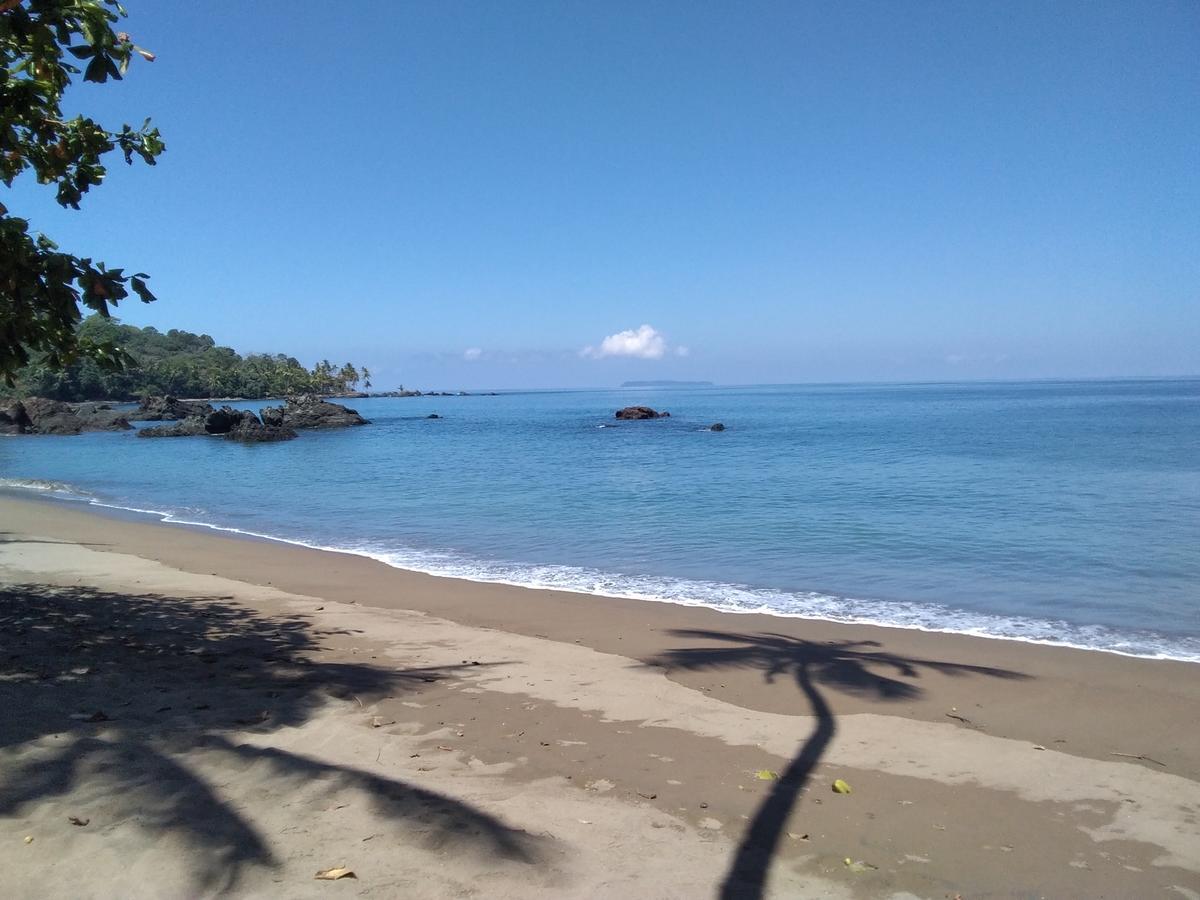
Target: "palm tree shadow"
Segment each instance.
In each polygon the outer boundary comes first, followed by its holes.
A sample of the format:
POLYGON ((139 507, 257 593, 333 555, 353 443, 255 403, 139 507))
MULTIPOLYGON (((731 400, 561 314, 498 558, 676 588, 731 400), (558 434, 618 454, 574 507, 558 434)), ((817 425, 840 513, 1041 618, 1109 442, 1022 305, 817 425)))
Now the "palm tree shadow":
POLYGON ((754 815, 739 844, 721 887, 720 896, 726 900, 762 897, 766 888, 770 865, 796 803, 836 734, 836 719, 820 687, 829 687, 849 694, 887 702, 918 699, 924 690, 912 682, 926 670, 953 677, 974 675, 1019 680, 1030 676, 1004 669, 908 657, 884 651, 877 641, 841 641, 815 642, 776 633, 743 633, 687 629, 671 631, 672 636, 706 641, 709 645, 669 649, 643 662, 656 667, 694 671, 745 669, 761 671, 769 684, 781 676, 794 680, 816 720, 815 727, 778 779, 754 815))
POLYGON ((267 790, 324 787, 366 795, 379 815, 438 848, 476 851, 527 864, 537 861, 546 842, 455 799, 396 779, 282 750, 239 743, 236 736, 300 727, 336 700, 369 702, 422 689, 466 667, 408 668, 326 660, 325 637, 345 630, 319 629, 304 615, 268 615, 225 598, 164 596, 34 584, 0 585, 0 744, 0 817, 36 813, 55 797, 70 805, 70 812, 102 817, 92 828, 119 824, 181 845, 193 895, 234 890, 248 869, 278 865, 268 839, 190 763, 188 753, 223 754, 232 771, 266 761, 267 790))

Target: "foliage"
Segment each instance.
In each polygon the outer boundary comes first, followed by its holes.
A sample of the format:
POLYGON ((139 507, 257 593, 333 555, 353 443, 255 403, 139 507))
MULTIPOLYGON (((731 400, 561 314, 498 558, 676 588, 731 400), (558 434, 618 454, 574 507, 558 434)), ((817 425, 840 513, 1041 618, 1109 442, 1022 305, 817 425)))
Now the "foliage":
POLYGON ((129 358, 121 369, 109 368, 88 356, 64 367, 41 355, 17 373, 10 393, 16 396, 40 396, 69 401, 98 400, 129 400, 151 395, 170 395, 182 397, 232 397, 261 398, 303 393, 325 394, 346 393, 365 377, 351 362, 337 369, 327 359, 308 370, 295 358, 281 354, 249 354, 243 357, 229 347, 218 346, 211 336, 172 329, 164 334, 153 327, 139 328, 122 324, 115 318, 92 314, 77 327, 79 343, 94 346, 122 346, 129 358))
MULTIPOLYGON (((77 210, 84 194, 105 178, 104 156, 117 149, 129 165, 135 157, 152 166, 165 147, 157 128, 151 128, 148 118, 139 129, 126 125, 112 132, 84 115, 64 120, 60 101, 74 74, 98 83, 121 79, 135 55, 153 62, 154 55, 134 45, 128 34, 112 28, 127 13, 116 0, 0 0, 0 180, 8 187, 28 169, 40 184, 55 185, 58 204, 77 210)), ((30 231, 29 221, 11 215, 0 202, 0 375, 11 384, 15 372, 37 352, 44 367, 61 368, 84 356, 104 370, 119 369, 126 359, 116 344, 90 343, 76 327, 86 308, 107 317, 110 308, 133 292, 146 302, 154 300, 143 273, 127 275, 124 270, 60 251, 47 236, 30 231)))

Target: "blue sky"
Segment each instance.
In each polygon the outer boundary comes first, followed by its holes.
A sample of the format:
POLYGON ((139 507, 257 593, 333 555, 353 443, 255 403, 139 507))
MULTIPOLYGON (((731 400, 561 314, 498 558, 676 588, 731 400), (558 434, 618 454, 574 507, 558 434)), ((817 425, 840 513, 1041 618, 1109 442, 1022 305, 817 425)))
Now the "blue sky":
POLYGON ((156 169, 118 165, 78 212, 56 210, 49 191, 19 182, 7 203, 72 251, 152 273, 158 304, 122 306, 126 322, 201 331, 235 347, 367 363, 380 386, 440 388, 608 386, 630 378, 706 379, 725 383, 1200 374, 1200 7, 1193 2, 1113 3, 414 3, 218 2, 129 0, 125 28, 159 60, 135 67, 123 84, 72 88, 68 103, 111 125, 153 116, 169 146, 156 169))

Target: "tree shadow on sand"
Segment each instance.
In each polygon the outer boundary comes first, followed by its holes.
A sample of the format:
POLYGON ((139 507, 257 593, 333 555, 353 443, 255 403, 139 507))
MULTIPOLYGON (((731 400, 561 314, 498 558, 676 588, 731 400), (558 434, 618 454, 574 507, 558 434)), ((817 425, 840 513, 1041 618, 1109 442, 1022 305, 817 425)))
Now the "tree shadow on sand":
POLYGON ((363 792, 380 815, 404 822, 407 831, 432 847, 476 851, 526 863, 537 862, 544 842, 456 799, 356 768, 336 765, 288 751, 240 742, 233 734, 261 734, 303 724, 334 699, 371 703, 452 676, 455 667, 398 669, 364 663, 321 662, 322 638, 351 632, 316 629, 306 615, 265 615, 222 598, 113 593, 82 587, 0 586, 0 816, 16 815, 51 798, 69 796, 83 808, 103 808, 106 822, 124 821, 185 847, 196 894, 232 890, 249 866, 274 866, 277 861, 265 837, 185 761, 184 754, 195 751, 223 765, 260 766, 278 787, 332 793, 363 792))
POLYGON ((696 671, 728 669, 760 670, 768 683, 782 677, 794 680, 816 721, 814 729, 778 779, 754 815, 741 840, 721 888, 720 896, 726 900, 762 897, 765 892, 770 866, 789 818, 814 769, 832 742, 836 729, 835 716, 820 687, 828 687, 856 696, 885 701, 914 700, 922 695, 922 689, 907 679, 918 679, 924 670, 950 676, 976 675, 1018 680, 1029 676, 1004 669, 906 657, 883 651, 877 641, 843 641, 815 642, 774 633, 739 633, 703 630, 673 630, 672 636, 705 641, 710 645, 670 649, 644 662, 660 667, 696 671))

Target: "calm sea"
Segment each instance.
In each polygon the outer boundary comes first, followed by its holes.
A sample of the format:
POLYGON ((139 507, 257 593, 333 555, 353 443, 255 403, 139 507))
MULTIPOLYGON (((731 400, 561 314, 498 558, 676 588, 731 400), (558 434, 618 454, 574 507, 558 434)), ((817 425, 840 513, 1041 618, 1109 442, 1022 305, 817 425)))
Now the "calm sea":
POLYGON ((475 579, 748 611, 998 636, 1200 661, 1200 380, 650 389, 351 401, 373 426, 313 434, 279 445, 244 446, 207 438, 139 440, 132 433, 0 439, 0 483, 90 502, 156 513, 177 520, 360 553, 406 568, 475 579), (613 411, 632 402, 668 409, 671 419, 617 423, 613 411), (706 430, 716 420, 728 426, 722 434, 706 430))

